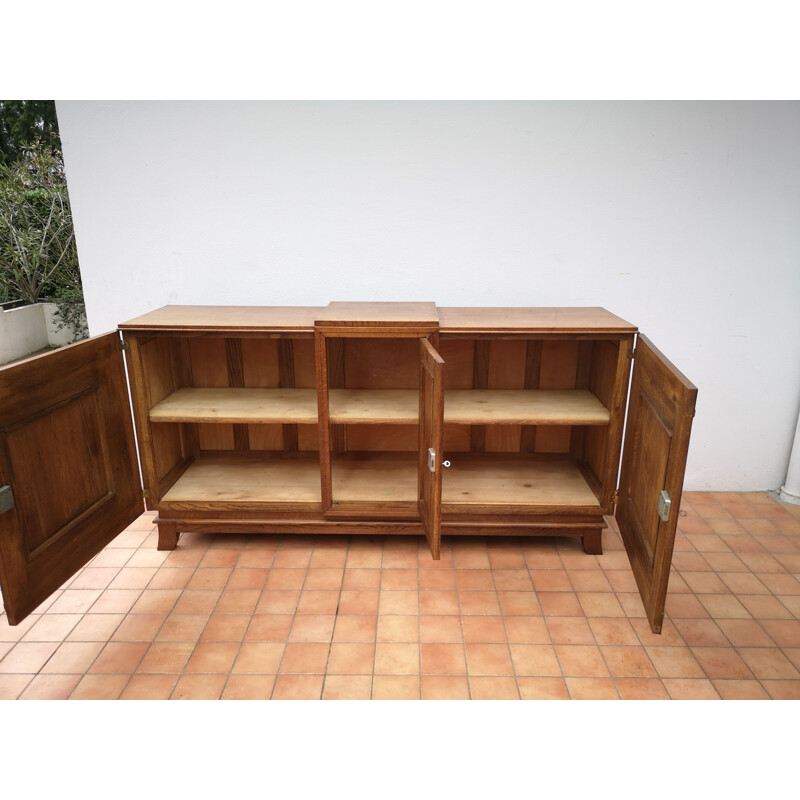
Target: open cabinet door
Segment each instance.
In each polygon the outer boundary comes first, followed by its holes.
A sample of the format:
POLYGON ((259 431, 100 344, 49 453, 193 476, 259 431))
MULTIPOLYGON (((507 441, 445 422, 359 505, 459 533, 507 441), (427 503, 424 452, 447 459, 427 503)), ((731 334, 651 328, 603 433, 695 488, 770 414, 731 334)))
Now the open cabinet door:
POLYGON ((139 481, 132 425, 119 334, 110 333, 0 369, 0 575, 0 586, 10 625, 16 625, 81 568, 144 510, 139 481))
POLYGON ((652 344, 646 337, 640 334, 636 345, 616 513, 616 517, 652 631, 660 634, 663 621, 665 602, 685 470, 692 419, 694 415, 697 390, 652 344))
POLYGON ((420 440, 419 489, 418 508, 433 560, 440 559, 442 474, 442 458, 444 399, 443 374, 444 361, 426 339, 420 339, 420 409, 419 418, 420 440))

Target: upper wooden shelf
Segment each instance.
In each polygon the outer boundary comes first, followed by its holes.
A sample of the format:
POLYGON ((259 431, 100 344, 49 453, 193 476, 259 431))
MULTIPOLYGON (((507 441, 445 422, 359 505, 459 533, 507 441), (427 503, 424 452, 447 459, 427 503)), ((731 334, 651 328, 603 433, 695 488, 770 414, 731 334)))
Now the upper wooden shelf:
POLYGON ((609 425, 610 411, 588 390, 450 390, 445 392, 444 422, 448 423, 465 424, 525 424, 548 425, 609 425))
MULTIPOLYGON (((455 424, 525 424, 548 425, 608 425, 611 413, 591 392, 584 390, 450 390, 445 392, 444 422, 455 424)), ((329 410, 331 422, 339 424, 351 423, 372 424, 384 423, 405 424, 417 424, 419 411, 419 396, 417 390, 361 390, 331 389, 329 395, 329 410)))
MULTIPOLYGON (((445 392, 444 422, 454 424, 604 425, 609 423, 610 413, 591 392, 584 390, 450 390, 445 392)), ((317 391, 310 389, 205 388, 183 388, 168 396, 150 411, 151 422, 242 423, 317 423, 317 391)), ((331 422, 335 424, 417 424, 419 411, 419 395, 417 390, 362 390, 332 389, 329 393, 329 410, 331 422)))
POLYGON ((317 423, 317 392, 313 389, 209 388, 183 388, 173 393, 150 410, 151 422, 242 423, 317 423))

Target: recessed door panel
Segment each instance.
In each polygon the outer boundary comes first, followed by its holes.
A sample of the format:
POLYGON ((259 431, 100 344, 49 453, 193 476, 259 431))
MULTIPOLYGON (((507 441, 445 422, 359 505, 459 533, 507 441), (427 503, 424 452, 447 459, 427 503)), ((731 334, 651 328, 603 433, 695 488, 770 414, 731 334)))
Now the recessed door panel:
POLYGON ((657 634, 661 630, 692 421, 694 414, 697 389, 643 335, 639 335, 636 346, 616 514, 622 536, 652 630, 657 634))
POLYGON ((143 511, 123 361, 117 333, 101 336, 0 370, 0 486, 8 486, 14 503, 0 515, 0 583, 10 624, 18 624, 143 511))

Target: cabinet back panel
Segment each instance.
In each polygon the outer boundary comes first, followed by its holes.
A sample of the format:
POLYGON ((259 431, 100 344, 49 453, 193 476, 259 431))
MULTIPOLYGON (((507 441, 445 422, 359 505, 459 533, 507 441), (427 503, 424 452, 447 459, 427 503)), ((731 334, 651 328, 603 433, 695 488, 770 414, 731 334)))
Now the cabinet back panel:
MULTIPOLYGON (((527 341, 523 339, 514 339, 510 340, 490 340, 487 382, 486 389, 525 389, 527 341)), ((485 452, 520 452, 522 426, 516 425, 486 425, 485 440, 485 452)))
POLYGON ((444 424, 443 433, 443 445, 445 452, 469 452, 471 448, 471 425, 444 424))
POLYGON ((445 390, 466 389, 473 389, 474 351, 475 341, 466 339, 441 339, 437 349, 445 362, 443 372, 445 390))
POLYGON ((318 451, 319 447, 318 434, 318 426, 314 424, 298 424, 292 426, 277 424, 248 424, 249 446, 250 451, 280 451, 286 449, 286 442, 285 429, 293 427, 297 429, 297 449, 301 451, 318 451))
POLYGON ((344 342, 344 362, 345 388, 352 389, 382 388, 391 389, 415 389, 419 387, 419 344, 417 338, 399 339, 346 338, 344 342))
MULTIPOLYGON (((222 388, 230 386, 228 372, 226 340, 221 338, 212 338, 194 337, 189 340, 189 350, 193 385, 198 388, 222 388)), ((234 425, 225 423, 218 424, 197 424, 199 447, 203 450, 234 450, 234 425)))
POLYGON ((538 388, 545 389, 575 389, 579 346, 579 342, 575 340, 544 340, 542 344, 541 363, 538 388))
POLYGON ((352 424, 344 426, 346 430, 345 438, 347 451, 398 451, 417 452, 419 445, 419 430, 418 425, 395 425, 391 424, 365 425, 352 424))
POLYGON ((270 339, 249 338, 242 340, 242 351, 244 386, 250 388, 279 388, 278 349, 278 340, 270 339))

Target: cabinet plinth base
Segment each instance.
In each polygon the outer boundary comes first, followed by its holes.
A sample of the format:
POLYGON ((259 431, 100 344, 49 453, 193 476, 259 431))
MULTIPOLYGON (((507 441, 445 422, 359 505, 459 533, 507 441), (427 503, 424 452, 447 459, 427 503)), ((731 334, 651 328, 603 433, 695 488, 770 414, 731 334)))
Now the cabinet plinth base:
MULTIPOLYGON (((404 535, 424 536, 423 526, 419 520, 314 519, 266 518, 166 518, 159 516, 156 520, 158 527, 158 550, 175 550, 181 532, 225 534, 268 534, 277 535, 300 534, 377 535, 404 535)), ((505 521, 487 521, 473 522, 454 520, 442 522, 442 536, 581 537, 585 553, 602 555, 602 531, 606 524, 600 519, 579 523, 560 523, 551 521, 516 523, 505 521)))

